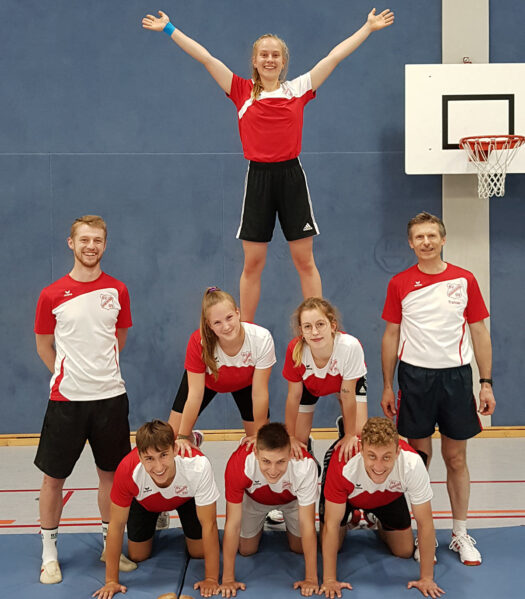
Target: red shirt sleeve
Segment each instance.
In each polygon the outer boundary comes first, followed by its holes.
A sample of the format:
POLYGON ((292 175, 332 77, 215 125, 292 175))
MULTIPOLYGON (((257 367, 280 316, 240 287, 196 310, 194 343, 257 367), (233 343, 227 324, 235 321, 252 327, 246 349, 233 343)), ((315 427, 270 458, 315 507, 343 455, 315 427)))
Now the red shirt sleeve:
POLYGON ((382 315, 383 320, 396 324, 400 324, 402 319, 402 307, 398 284, 397 286, 394 278, 392 278, 389 283, 387 290, 387 294, 382 315))
POLYGON ((469 324, 481 321, 489 316, 489 313, 487 309, 477 282, 477 281, 473 275, 468 280, 467 290, 468 298, 466 312, 466 317, 469 324))
POLYGON ((52 311, 53 308, 51 298, 44 288, 40 295, 37 305, 36 310, 34 332, 37 334, 53 334, 56 326, 56 319, 52 311))
POLYGON ((251 80, 241 78, 235 74, 233 74, 230 93, 226 95, 233 101, 236 106, 237 110, 240 110, 247 99, 249 99, 251 92, 253 88, 253 84, 251 80))
POLYGON ((240 446, 232 455, 228 461, 225 472, 225 495, 226 501, 237 504, 242 503, 245 489, 250 487, 252 481, 245 475, 244 468, 246 458, 252 451, 246 451, 245 446, 240 446))
POLYGON ((187 346, 185 364, 185 369, 194 373, 205 373, 206 369, 205 364, 202 358, 202 347, 201 343, 200 332, 197 330, 191 335, 187 346))
POLYGON ((115 473, 110 496, 112 502, 121 507, 129 507, 131 504, 133 499, 138 493, 138 489, 132 478, 133 450, 121 461, 115 473))
POLYGON ((119 313, 116 324, 116 329, 126 329, 132 327, 132 320, 131 315, 129 293, 127 288, 124 284, 122 288, 119 291, 119 302, 121 307, 119 313))
POLYGON ((302 382, 303 369, 302 364, 299 368, 295 367, 292 355, 293 355, 293 351, 298 342, 298 338, 294 338, 289 344, 287 349, 284 366, 282 371, 283 377, 287 380, 291 382, 302 382))
POLYGON ((345 461, 339 461, 339 451, 334 449, 328 468, 324 488, 324 495, 325 499, 334 503, 341 504, 346 503, 350 494, 353 489, 353 484, 343 477, 342 471, 346 463, 345 461))

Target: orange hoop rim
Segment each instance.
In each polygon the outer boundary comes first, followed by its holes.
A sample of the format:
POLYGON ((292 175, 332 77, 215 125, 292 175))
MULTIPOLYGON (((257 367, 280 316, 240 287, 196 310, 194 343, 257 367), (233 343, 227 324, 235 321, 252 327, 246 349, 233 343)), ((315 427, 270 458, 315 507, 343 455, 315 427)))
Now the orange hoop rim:
POLYGON ((475 149, 476 145, 482 148, 486 152, 490 150, 494 150, 511 149, 518 145, 521 145, 525 143, 525 136, 511 134, 513 135, 492 135, 470 136, 463 137, 459 141, 459 146, 466 150, 465 146, 475 149))

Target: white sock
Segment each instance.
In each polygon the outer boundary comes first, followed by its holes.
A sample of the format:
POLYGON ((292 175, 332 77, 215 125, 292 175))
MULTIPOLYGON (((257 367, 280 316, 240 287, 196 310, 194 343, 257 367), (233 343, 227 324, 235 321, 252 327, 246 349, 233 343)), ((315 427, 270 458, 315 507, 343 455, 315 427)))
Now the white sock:
POLYGON ((465 520, 459 520, 453 519, 453 525, 452 530, 454 535, 459 536, 465 534, 467 534, 467 521, 465 520))
POLYGON ((58 532, 58 527, 52 529, 41 529, 41 535, 43 547, 42 556, 42 565, 52 561, 58 561, 58 557, 56 544, 57 540, 58 532))
POLYGON ((105 551, 106 548, 106 542, 108 531, 109 523, 107 522, 102 521, 101 527, 102 529, 103 541, 103 545, 105 551))

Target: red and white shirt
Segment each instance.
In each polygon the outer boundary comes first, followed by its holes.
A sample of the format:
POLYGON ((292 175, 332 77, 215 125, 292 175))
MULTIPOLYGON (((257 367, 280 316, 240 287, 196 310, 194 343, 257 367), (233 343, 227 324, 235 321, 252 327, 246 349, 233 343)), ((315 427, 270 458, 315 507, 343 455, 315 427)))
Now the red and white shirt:
POLYGON ((283 476, 275 483, 269 483, 262 473, 252 448, 247 452, 245 446, 240 446, 232 455, 227 464, 225 474, 225 494, 227 502, 236 503, 242 503, 245 491, 255 502, 266 505, 282 505, 297 500, 299 506, 308 506, 317 501, 318 495, 318 474, 316 462, 310 454, 304 450, 302 460, 291 459, 283 476))
POLYGON ((425 274, 415 265, 393 277, 389 284, 382 317, 386 321, 401 325, 398 359, 415 366, 437 369, 460 366, 471 362, 473 354, 471 344, 466 330, 467 324, 478 322, 489 316, 477 282, 473 273, 448 263, 444 272, 437 274, 425 274))
POLYGON ((115 330, 130 328, 132 324, 128 290, 123 283, 103 272, 94 282, 79 282, 67 275, 42 290, 37 304, 34 330, 36 334, 54 335, 56 351, 55 370, 50 383, 50 399, 60 401, 84 401, 104 399, 118 396, 125 392, 124 382, 120 373, 118 344, 115 330))
POLYGON ((318 397, 340 392, 342 381, 358 379, 367 373, 363 350, 359 340, 349 334, 338 331, 335 336, 332 354, 326 365, 322 368, 318 368, 315 363, 309 346, 304 342, 303 347, 301 366, 295 367, 292 354, 300 338, 295 338, 288 344, 283 372, 284 378, 291 382, 302 382, 311 394, 318 397))
POLYGON ((306 104, 315 97, 309 72, 290 81, 283 82, 277 90, 270 92, 262 91, 257 100, 252 99, 253 81, 233 75, 229 97, 234 103, 238 111, 239 130, 245 158, 258 162, 279 162, 295 158, 300 154, 302 137, 303 111, 306 104))
POLYGON ((404 441, 400 440, 401 450, 392 471, 383 483, 377 484, 372 481, 366 472, 362 455, 360 451, 346 462, 339 460, 339 451, 334 451, 331 457, 325 480, 324 493, 325 499, 338 504, 349 503, 356 508, 371 509, 387 505, 405 493, 408 500, 412 505, 419 505, 431 500, 433 496, 428 473, 419 454, 404 441))
POLYGON ((194 373, 205 373, 205 386, 217 392, 222 393, 237 391, 251 385, 255 369, 263 369, 270 368, 276 361, 273 338, 268 330, 255 324, 243 322, 245 337, 240 351, 234 356, 227 355, 217 342, 215 350, 215 359, 218 369, 218 377, 216 381, 202 359, 202 348, 200 331, 196 330, 191 336, 188 343, 185 362, 185 370, 194 373))
POLYGON ((140 460, 137 448, 134 448, 120 463, 115 473, 111 494, 111 501, 121 507, 129 507, 134 499, 150 512, 171 511, 194 497, 196 506, 205 506, 214 503, 220 495, 213 474, 210 462, 198 449, 192 448, 192 457, 183 457, 176 455, 174 460, 176 471, 174 479, 168 487, 158 487, 145 469, 140 460))

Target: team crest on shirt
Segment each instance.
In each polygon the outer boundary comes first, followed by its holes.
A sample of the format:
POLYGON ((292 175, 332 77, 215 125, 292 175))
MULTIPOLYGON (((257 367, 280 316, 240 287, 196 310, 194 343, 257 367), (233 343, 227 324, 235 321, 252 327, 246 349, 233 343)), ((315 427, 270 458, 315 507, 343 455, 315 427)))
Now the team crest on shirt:
POLYGON ((114 309, 114 298, 112 295, 103 293, 100 296, 100 304, 103 309, 109 310, 114 309))
POLYGON ((250 351, 243 351, 245 352, 241 352, 241 357, 243 365, 249 365, 252 359, 252 352, 250 351))
POLYGON ((402 486, 400 481, 391 481, 389 484, 388 489, 389 491, 396 492, 403 492, 402 486))
POLYGON ((182 485, 184 486, 175 486, 175 494, 179 496, 184 495, 185 495, 188 493, 188 489, 187 485, 182 485))
POLYGON ((333 358, 329 364, 328 373, 332 375, 336 375, 340 372, 338 372, 337 363, 337 359, 333 358))
POLYGON ((464 297, 463 288, 462 284, 457 281, 447 282, 447 295, 449 299, 449 303, 454 304, 460 304, 464 297))

